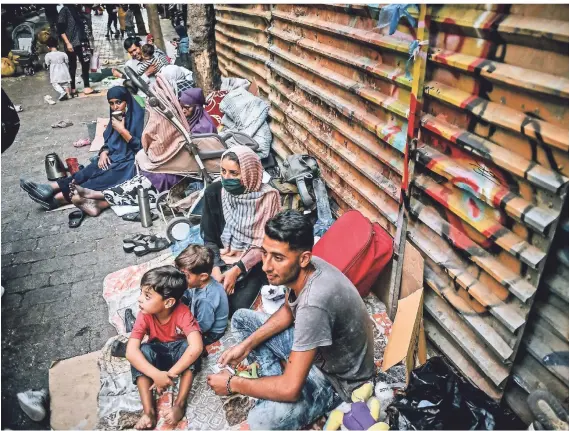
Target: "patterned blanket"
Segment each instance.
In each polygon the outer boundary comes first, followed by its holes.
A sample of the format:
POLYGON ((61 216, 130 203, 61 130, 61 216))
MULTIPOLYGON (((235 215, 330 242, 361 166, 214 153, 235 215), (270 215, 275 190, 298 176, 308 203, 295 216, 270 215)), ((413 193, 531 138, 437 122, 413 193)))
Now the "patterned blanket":
MULTIPOLYGON (((114 339, 127 340, 124 321, 125 310, 130 307, 136 315, 138 311, 136 303, 139 293, 140 279, 147 270, 174 262, 172 256, 168 253, 143 264, 125 268, 109 275, 104 280, 103 295, 109 307, 109 321, 116 328, 119 335, 110 339, 103 349, 99 364, 101 372, 101 387, 99 393, 99 428, 114 430, 132 428, 138 419, 142 408, 137 388, 131 381, 130 364, 124 359, 111 356, 111 347, 114 339)), ((176 388, 164 393, 157 400, 158 423, 156 429, 160 430, 181 429, 196 429, 211 430, 231 428, 237 430, 248 429, 248 425, 242 420, 253 403, 245 397, 226 399, 216 396, 206 384, 207 375, 213 373, 216 362, 222 351, 237 343, 229 330, 221 340, 208 347, 208 356, 204 359, 201 372, 196 375, 190 395, 185 418, 174 428, 164 422, 162 411, 166 406, 171 405, 176 392, 176 388), (233 414, 239 409, 239 415, 233 414)), ((380 366, 391 328, 391 322, 387 315, 385 307, 375 295, 371 294, 363 300, 375 325, 374 334, 374 358, 376 365, 380 366)), ((403 382, 405 378, 404 368, 394 366, 387 375, 379 372, 377 379, 391 383, 403 382)), ((324 421, 318 421, 306 429, 320 429, 324 421)), ((260 309, 260 296, 252 308, 260 309)))

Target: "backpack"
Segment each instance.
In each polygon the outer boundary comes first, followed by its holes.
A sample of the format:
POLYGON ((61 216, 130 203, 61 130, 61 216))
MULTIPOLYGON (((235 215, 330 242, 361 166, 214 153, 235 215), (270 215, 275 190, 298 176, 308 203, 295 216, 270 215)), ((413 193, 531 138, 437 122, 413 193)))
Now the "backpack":
POLYGON ((393 238, 377 223, 372 223, 358 211, 351 210, 342 215, 329 229, 316 244, 313 249, 313 255, 321 258, 343 272, 355 286, 362 297, 367 296, 380 274, 392 257, 393 249, 393 238))

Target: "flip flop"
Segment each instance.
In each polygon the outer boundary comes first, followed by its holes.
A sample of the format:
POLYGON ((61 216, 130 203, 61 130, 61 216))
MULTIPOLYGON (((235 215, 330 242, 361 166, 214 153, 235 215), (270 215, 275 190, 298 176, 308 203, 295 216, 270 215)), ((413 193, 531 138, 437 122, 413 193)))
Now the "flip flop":
POLYGON ((91 144, 90 140, 86 138, 82 138, 72 144, 76 148, 78 148, 90 145, 91 144))
POLYGON ((159 237, 154 237, 156 238, 151 239, 147 244, 134 247, 134 251, 135 255, 139 257, 143 256, 152 252, 158 252, 164 250, 170 246, 170 242, 167 239, 159 237))
MULTIPOLYGON (((122 219, 126 221, 139 222, 141 221, 140 214, 140 213, 136 212, 138 213, 132 213, 126 214, 122 216, 122 219)), ((152 221, 154 221, 158 219, 158 215, 152 211, 151 216, 152 221)))
POLYGON ((72 228, 77 228, 81 225, 83 220, 84 220, 85 214, 82 210, 75 210, 70 213, 68 217, 69 217, 69 227, 72 228))
POLYGON ((125 253, 129 253, 133 252, 136 247, 143 247, 147 245, 149 241, 152 241, 156 239, 156 235, 149 235, 137 234, 132 237, 124 240, 123 241, 123 250, 125 253))
POLYGON ((91 92, 87 93, 83 92, 84 95, 87 96, 95 94, 98 94, 102 92, 99 90, 92 90, 91 92))
POLYGON ((64 128, 69 127, 73 125, 73 122, 72 122, 68 120, 60 120, 62 121, 58 121, 58 122, 51 125, 52 128, 64 128))

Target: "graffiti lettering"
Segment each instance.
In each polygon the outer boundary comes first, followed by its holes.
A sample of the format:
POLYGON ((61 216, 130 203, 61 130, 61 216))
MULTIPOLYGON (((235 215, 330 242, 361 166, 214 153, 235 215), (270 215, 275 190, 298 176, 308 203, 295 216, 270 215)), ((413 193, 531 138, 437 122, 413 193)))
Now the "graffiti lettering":
POLYGON ((493 182, 494 184, 501 185, 500 181, 499 180, 493 172, 486 166, 478 162, 470 162, 470 164, 475 172, 493 182))

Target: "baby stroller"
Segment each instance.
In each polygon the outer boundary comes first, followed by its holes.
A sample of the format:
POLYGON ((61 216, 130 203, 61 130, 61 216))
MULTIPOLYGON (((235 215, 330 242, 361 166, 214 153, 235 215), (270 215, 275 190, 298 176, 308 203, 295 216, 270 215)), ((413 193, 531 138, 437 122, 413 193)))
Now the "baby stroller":
POLYGON ((17 64, 21 67, 26 75, 30 76, 35 74, 35 70, 39 65, 39 58, 36 45, 37 41, 37 37, 35 27, 36 23, 29 21, 27 21, 15 27, 12 33, 12 38, 14 42, 14 48, 12 51, 12 55, 19 57, 17 60, 17 64))
POLYGON ((226 141, 232 137, 239 144, 248 146, 255 151, 259 146, 250 136, 240 133, 235 133, 224 138, 216 134, 190 134, 184 125, 186 122, 176 97, 169 85, 158 76, 155 84, 151 87, 137 75, 133 69, 127 66, 124 72, 134 85, 148 97, 147 108, 150 112, 143 136, 143 150, 136 155, 137 165, 145 171, 177 174, 185 177, 169 191, 161 193, 157 199, 157 209, 167 226, 166 233, 170 242, 186 239, 192 225, 199 222, 204 189, 219 177, 221 156, 227 149, 226 141), (152 123, 152 116, 157 116, 167 120, 173 128, 159 127, 160 135, 170 134, 164 138, 168 145, 145 146, 144 134, 152 135, 155 142, 162 138, 155 133, 152 123), (166 213, 174 217, 167 222, 166 213))

